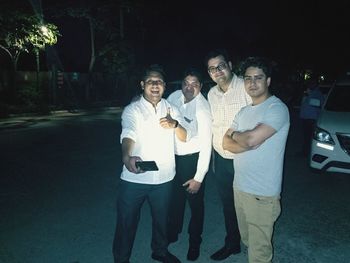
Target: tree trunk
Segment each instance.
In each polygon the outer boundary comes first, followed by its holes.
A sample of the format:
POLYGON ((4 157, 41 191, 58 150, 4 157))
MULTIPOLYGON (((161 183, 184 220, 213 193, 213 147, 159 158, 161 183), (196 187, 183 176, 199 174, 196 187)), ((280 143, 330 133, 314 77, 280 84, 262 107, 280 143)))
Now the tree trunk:
POLYGON ((121 5, 120 10, 120 35, 121 39, 124 39, 124 16, 123 9, 123 5, 121 5))
POLYGON ((40 50, 36 49, 35 49, 34 53, 35 51, 36 63, 36 78, 37 90, 40 94, 40 83, 39 76, 40 68, 40 64, 39 51, 40 50))
POLYGON ((91 18, 89 19, 90 33, 91 52, 90 65, 89 63, 88 76, 88 81, 85 92, 85 98, 86 102, 89 102, 90 100, 90 91, 92 87, 92 72, 94 65, 96 57, 95 56, 95 44, 94 39, 95 37, 93 23, 92 19, 91 18))
POLYGON ((0 48, 6 52, 10 57, 12 66, 12 70, 9 79, 9 84, 6 88, 6 92, 5 93, 7 94, 8 100, 11 103, 16 103, 17 95, 17 89, 16 85, 17 81, 16 82, 17 76, 17 64, 19 56, 20 56, 21 52, 17 51, 14 53, 16 54, 12 54, 9 49, 8 49, 2 45, 0 45, 0 48))

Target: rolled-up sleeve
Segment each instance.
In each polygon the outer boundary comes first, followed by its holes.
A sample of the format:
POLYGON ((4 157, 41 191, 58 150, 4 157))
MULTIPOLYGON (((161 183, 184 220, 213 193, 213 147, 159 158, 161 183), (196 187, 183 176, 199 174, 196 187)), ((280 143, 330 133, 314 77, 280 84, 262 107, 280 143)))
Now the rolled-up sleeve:
POLYGON ((122 141, 124 138, 128 138, 134 141, 135 143, 137 140, 137 135, 136 130, 137 132, 137 126, 136 118, 135 110, 131 108, 133 107, 127 106, 124 110, 122 114, 122 131, 120 137, 120 143, 122 143, 122 141))

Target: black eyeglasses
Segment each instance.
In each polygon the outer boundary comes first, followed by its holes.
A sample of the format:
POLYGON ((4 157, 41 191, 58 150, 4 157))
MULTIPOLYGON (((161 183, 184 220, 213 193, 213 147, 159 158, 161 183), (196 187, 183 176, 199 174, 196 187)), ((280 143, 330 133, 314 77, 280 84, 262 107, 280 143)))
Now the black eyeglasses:
POLYGON ((147 85, 163 85, 166 83, 162 80, 148 80, 144 83, 147 85))
POLYGON ((227 66, 226 62, 223 62, 221 63, 216 67, 213 66, 208 68, 208 72, 211 74, 213 74, 219 71, 221 71, 227 68, 228 64, 227 66))

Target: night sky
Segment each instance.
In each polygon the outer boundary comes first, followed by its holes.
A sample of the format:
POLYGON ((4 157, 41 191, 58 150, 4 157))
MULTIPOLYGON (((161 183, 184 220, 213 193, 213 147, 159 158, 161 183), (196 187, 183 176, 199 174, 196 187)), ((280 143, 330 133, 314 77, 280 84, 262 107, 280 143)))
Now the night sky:
MULTIPOLYGON (((177 78, 183 68, 190 65, 204 67, 203 60, 205 54, 213 48, 222 47, 228 49, 235 63, 249 55, 260 55, 269 57, 281 65, 292 69, 301 68, 307 68, 334 73, 346 68, 350 59, 349 44, 349 28, 348 9, 344 1, 231 1, 222 0, 202 1, 168 1, 154 0, 144 2, 140 13, 143 17, 144 37, 142 41, 138 41, 138 47, 142 47, 137 59, 139 64, 161 63, 170 73, 173 78, 177 78)), ((75 71, 84 71, 88 66, 90 52, 88 27, 82 23, 68 19, 55 20, 62 34, 56 47, 61 58, 66 68, 75 71)), ((130 32, 129 23, 133 23, 136 19, 133 15, 125 13, 125 36, 136 33, 130 32)), ((41 0, 44 12, 55 3, 55 1, 41 0)), ((67 2, 67 6, 71 5, 73 1, 59 1, 61 5, 67 2)), ((84 1, 74 1, 74 4, 83 5, 84 1)), ((16 2, 29 3, 25 0, 16 2)), ((118 19, 118 12, 116 11, 115 17, 118 19)), ((47 20, 52 19, 46 15, 47 20)))
POLYGON ((209 4, 167 5, 164 9, 163 16, 157 18, 160 28, 154 27, 153 41, 148 42, 150 51, 154 54, 161 53, 161 57, 180 63, 187 60, 192 61, 202 60, 207 51, 216 47, 226 47, 236 61, 250 55, 260 55, 267 56, 281 64, 291 67, 305 67, 323 71, 341 70, 346 66, 349 59, 349 25, 348 12, 349 8, 345 8, 345 1, 341 4, 337 1, 333 2, 315 1, 222 1, 218 0, 209 4))

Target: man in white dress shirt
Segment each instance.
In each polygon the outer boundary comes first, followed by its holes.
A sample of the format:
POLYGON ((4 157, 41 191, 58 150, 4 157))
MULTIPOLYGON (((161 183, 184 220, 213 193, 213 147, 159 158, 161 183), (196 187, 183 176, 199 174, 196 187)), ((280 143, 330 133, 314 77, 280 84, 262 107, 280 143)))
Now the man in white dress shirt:
POLYGON ((209 53, 206 58, 206 62, 209 75, 217 85, 211 88, 208 94, 208 101, 210 105, 213 118, 213 138, 214 158, 213 163, 215 168, 214 177, 223 207, 224 219, 226 231, 225 243, 223 247, 211 255, 211 259, 216 260, 223 260, 233 254, 240 253, 240 235, 237 222, 236 213, 234 207, 234 202, 232 185, 234 176, 234 166, 233 164, 234 154, 222 148, 222 141, 225 133, 230 126, 235 116, 241 108, 251 103, 251 97, 245 92, 243 79, 238 77, 232 72, 233 67, 226 50, 218 49, 209 53))
POLYGON ((168 236, 169 242, 175 242, 178 238, 178 234, 182 232, 186 200, 188 201, 191 211, 191 217, 188 228, 189 240, 189 247, 187 255, 187 259, 193 261, 197 259, 200 253, 201 235, 203 230, 204 214, 204 182, 205 176, 208 170, 211 156, 212 137, 211 128, 212 119, 209 105, 205 97, 201 94, 202 82, 202 77, 198 70, 191 68, 185 71, 182 85, 182 89, 174 92, 168 97, 168 101, 177 106, 191 130, 191 139, 186 142, 176 139, 175 149, 176 173, 173 183, 173 189, 171 207, 169 214, 168 236))
POLYGON ((122 159, 124 164, 118 187, 117 216, 117 223, 113 246, 114 263, 129 263, 130 258, 139 220, 142 205, 147 200, 151 208, 152 222, 152 258, 157 261, 169 263, 176 263, 181 262, 168 251, 167 228, 168 210, 172 186, 171 182, 175 175, 175 138, 185 141, 189 135, 184 128, 185 122, 177 108, 162 98, 165 89, 164 74, 160 67, 151 67, 145 70, 141 83, 143 94, 127 106, 122 113, 122 132, 120 138, 122 145, 122 159), (160 170, 148 171, 142 171, 136 163, 140 161, 155 161, 160 170))

